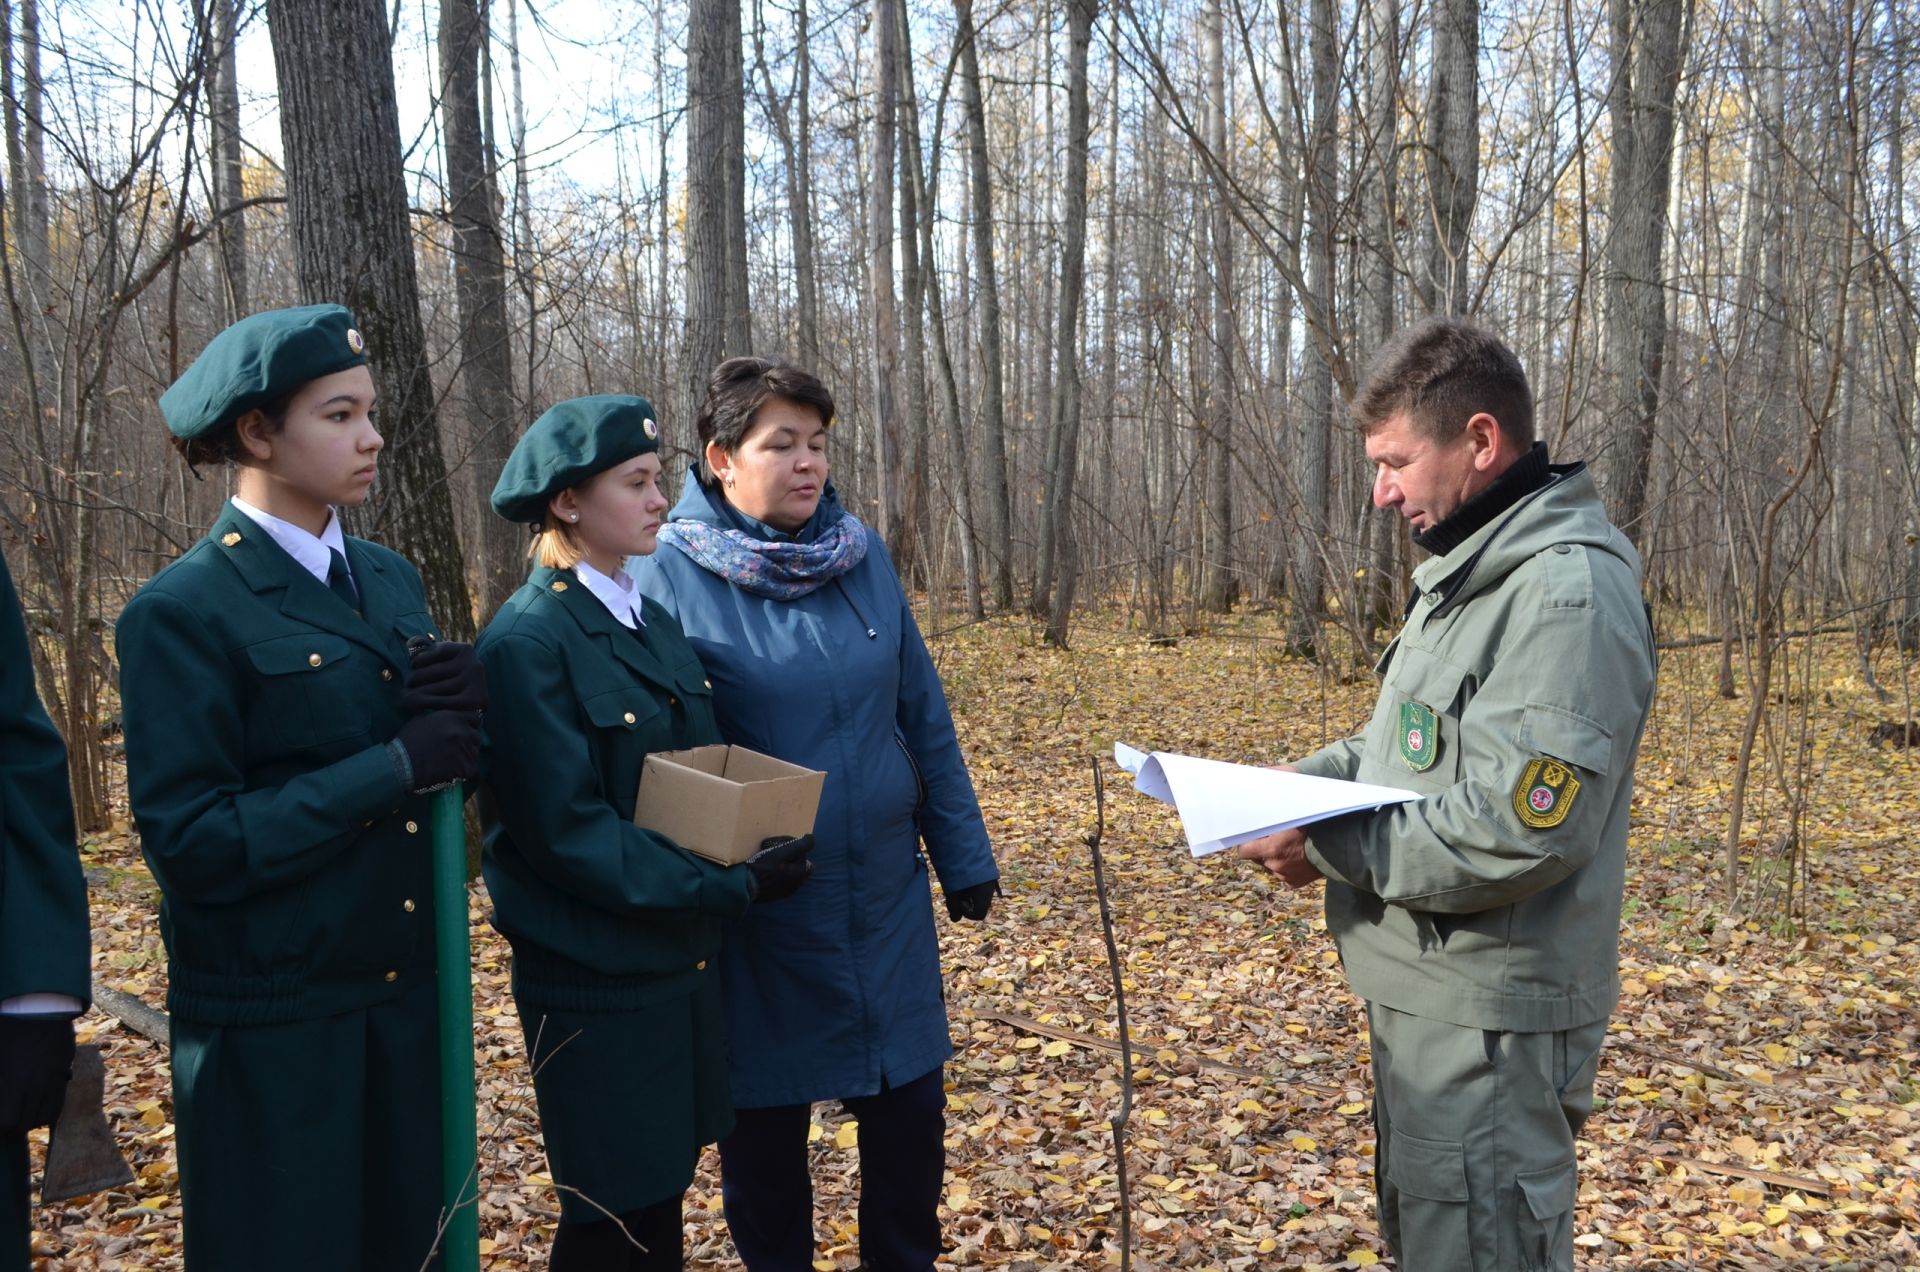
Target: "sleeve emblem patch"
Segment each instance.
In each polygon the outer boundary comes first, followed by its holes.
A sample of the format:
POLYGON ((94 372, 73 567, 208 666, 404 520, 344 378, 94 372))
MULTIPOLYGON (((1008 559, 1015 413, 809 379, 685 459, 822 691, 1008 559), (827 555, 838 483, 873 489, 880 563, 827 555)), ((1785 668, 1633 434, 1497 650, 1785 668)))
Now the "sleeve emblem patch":
POLYGON ((1547 829, 1560 825, 1569 814, 1581 785, 1579 780, 1566 765, 1545 756, 1528 761, 1513 793, 1513 807, 1522 824, 1535 829, 1547 829))
POLYGON ((1417 772, 1431 768, 1437 758, 1439 733, 1436 716, 1432 709, 1418 702, 1409 701, 1400 705, 1399 712, 1398 743, 1400 755, 1409 768, 1417 772))

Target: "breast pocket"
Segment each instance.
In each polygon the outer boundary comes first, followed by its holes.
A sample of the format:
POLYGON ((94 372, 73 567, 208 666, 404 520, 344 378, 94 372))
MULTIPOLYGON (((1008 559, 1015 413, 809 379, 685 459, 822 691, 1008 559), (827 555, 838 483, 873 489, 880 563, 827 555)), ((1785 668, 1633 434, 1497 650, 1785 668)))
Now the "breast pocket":
POLYGON ((372 686, 362 682, 365 669, 356 663, 351 643, 341 637, 315 632, 275 638, 248 647, 246 655, 256 675, 258 713, 277 738, 286 746, 304 749, 364 736, 371 724, 372 686))
POLYGON ((1400 645, 1387 671, 1380 706, 1373 723, 1368 748, 1377 780, 1422 791, 1439 791, 1451 786, 1459 779, 1461 759, 1460 716, 1464 709, 1466 670, 1424 650, 1400 645))
POLYGON ((647 690, 636 686, 586 696, 580 703, 581 713, 594 729, 620 739, 635 739, 643 742, 654 737, 665 727, 662 719, 666 706, 647 690))

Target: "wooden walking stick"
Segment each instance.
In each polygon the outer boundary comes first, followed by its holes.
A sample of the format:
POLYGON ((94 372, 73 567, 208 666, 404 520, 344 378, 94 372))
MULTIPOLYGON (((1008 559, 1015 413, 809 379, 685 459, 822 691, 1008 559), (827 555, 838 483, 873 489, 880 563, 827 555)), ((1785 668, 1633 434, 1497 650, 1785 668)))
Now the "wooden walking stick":
POLYGON ((1118 1110, 1110 1120, 1116 1161, 1116 1184, 1119 1194, 1120 1272, 1129 1272, 1131 1249, 1130 1201, 1126 1149, 1126 1131, 1133 1100, 1132 1051, 1123 982, 1123 968, 1118 952, 1105 880, 1101 847, 1104 830, 1104 784, 1100 759, 1096 757, 1092 762, 1096 802, 1096 826, 1086 840, 1090 850, 1102 926, 1116 1001, 1121 1071, 1121 1102, 1118 1110))

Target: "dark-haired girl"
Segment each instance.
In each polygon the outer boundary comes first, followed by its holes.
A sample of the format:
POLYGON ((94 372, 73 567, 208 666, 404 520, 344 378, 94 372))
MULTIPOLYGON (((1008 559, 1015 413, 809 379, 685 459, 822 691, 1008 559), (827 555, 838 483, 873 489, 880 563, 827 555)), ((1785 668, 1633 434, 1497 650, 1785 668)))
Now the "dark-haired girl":
POLYGON ((161 896, 161 927, 168 951, 174 1109, 187 1267, 193 1272, 420 1267, 435 1247, 442 1195, 428 791, 475 775, 486 686, 471 646, 441 641, 414 565, 381 545, 343 535, 335 510, 367 499, 383 443, 372 419, 375 391, 362 340, 345 308, 325 305, 258 313, 222 331, 160 400, 170 432, 189 463, 230 462, 235 493, 206 537, 145 584, 120 615, 117 635, 131 804, 161 896))

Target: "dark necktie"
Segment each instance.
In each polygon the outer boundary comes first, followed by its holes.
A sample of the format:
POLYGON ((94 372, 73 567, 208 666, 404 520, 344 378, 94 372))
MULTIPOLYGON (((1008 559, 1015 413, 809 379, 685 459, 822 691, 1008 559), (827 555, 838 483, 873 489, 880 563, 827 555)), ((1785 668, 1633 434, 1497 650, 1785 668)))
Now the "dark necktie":
POLYGON ((329 549, 331 558, 327 578, 327 586, 331 592, 357 614, 360 610, 360 599, 345 558, 338 550, 329 549))

